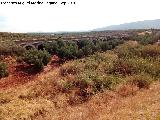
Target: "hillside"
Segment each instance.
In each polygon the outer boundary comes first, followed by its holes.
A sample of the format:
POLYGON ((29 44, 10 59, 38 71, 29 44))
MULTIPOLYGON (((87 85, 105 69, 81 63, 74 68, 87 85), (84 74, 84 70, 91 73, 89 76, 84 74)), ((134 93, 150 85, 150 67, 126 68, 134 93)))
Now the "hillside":
MULTIPOLYGON (((0 88, 0 120, 71 120, 84 120, 82 119, 91 120, 138 120, 136 119, 144 120, 160 120, 160 96, 159 92, 160 86, 159 79, 160 81, 160 46, 154 45, 145 45, 147 46, 140 45, 135 41, 130 41, 116 47, 115 49, 104 52, 96 52, 95 54, 79 59, 66 61, 66 62, 60 65, 55 65, 58 59, 54 56, 49 65, 45 66, 44 70, 36 74, 31 73, 32 76, 28 79, 23 74, 16 70, 15 70, 17 74, 10 73, 8 77, 1 79, 0 84, 2 85, 0 88), (14 78, 18 74, 21 79, 11 82, 10 78, 14 78), (4 84, 6 83, 12 83, 10 84, 4 84)), ((13 64, 19 68, 17 63, 13 60, 9 65, 13 66, 13 64)))
POLYGON ((113 30, 122 30, 137 29, 149 29, 153 28, 156 29, 160 29, 160 19, 155 19, 157 20, 148 20, 135 22, 122 24, 118 25, 113 25, 101 28, 95 29, 92 31, 98 31, 113 30))

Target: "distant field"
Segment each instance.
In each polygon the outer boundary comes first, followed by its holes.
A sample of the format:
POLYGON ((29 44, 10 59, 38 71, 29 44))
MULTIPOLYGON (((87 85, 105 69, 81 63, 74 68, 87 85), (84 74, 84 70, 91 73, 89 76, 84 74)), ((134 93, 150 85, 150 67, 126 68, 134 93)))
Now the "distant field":
POLYGON ((43 39, 41 38, 45 39, 48 39, 54 36, 50 35, 51 34, 38 34, 24 33, 14 33, 0 32, 0 41, 9 41, 24 40, 28 40, 39 39, 43 39))
POLYGON ((136 32, 134 31, 100 31, 102 32, 98 31, 100 32, 79 32, 75 33, 77 32, 73 33, 75 32, 71 33, 14 33, 0 32, 0 41, 7 41, 5 40, 9 41, 22 40, 26 40, 41 39, 46 39, 59 38, 63 37, 62 38, 64 37, 65 38, 79 38, 84 37, 84 38, 88 36, 89 37, 105 36, 107 35, 108 36, 117 36, 118 34, 122 35, 120 34, 129 34, 133 32, 136 32))

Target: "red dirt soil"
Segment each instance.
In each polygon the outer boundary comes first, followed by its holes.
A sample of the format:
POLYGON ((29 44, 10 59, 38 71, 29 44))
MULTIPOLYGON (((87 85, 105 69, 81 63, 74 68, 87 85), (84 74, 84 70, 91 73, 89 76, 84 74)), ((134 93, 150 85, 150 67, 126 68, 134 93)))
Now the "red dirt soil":
POLYGON ((24 63, 11 62, 12 57, 11 59, 10 57, 8 61, 8 59, 4 60, 8 65, 9 76, 4 78, 0 79, 0 89, 5 89, 9 88, 14 87, 28 83, 28 82, 36 80, 36 79, 40 74, 44 74, 50 71, 50 70, 55 68, 59 66, 59 60, 58 56, 54 55, 53 55, 51 59, 51 62, 46 66, 45 67, 43 71, 38 72, 30 66, 24 63))

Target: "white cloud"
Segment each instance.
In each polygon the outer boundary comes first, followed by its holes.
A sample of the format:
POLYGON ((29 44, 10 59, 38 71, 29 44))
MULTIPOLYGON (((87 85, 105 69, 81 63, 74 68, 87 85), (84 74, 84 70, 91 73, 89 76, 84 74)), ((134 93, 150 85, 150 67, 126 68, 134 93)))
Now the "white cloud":
MULTIPOLYGON (((59 5, 52 6, 46 5, 27 5, 23 6, 19 5, 0 5, 0 16, 2 16, 6 17, 5 26, 1 27, 0 31, 23 32, 34 32, 39 31, 48 32, 61 31, 88 30, 109 25, 122 23, 142 20, 149 19, 155 19, 160 18, 160 14, 158 13, 160 10, 159 4, 159 0, 104 0, 62 0, 65 1, 71 2, 72 1, 76 1, 76 5, 69 5, 65 6, 59 5)), ((55 0, 42 0, 45 1, 57 1, 55 0)), ((26 1, 24 0, 18 0, 21 1, 26 1)), ((35 0, 29 0, 32 1, 37 1, 35 0)))

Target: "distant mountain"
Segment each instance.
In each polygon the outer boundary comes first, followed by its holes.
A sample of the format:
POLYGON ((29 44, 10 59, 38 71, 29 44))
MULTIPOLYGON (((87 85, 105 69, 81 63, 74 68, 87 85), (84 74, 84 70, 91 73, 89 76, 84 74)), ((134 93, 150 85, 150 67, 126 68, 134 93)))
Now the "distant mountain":
POLYGON ((95 29, 92 31, 97 31, 112 30, 122 30, 137 29, 149 29, 153 28, 156 29, 160 29, 160 19, 155 19, 157 20, 151 20, 139 21, 130 23, 126 23, 118 25, 113 25, 101 28, 95 29))

